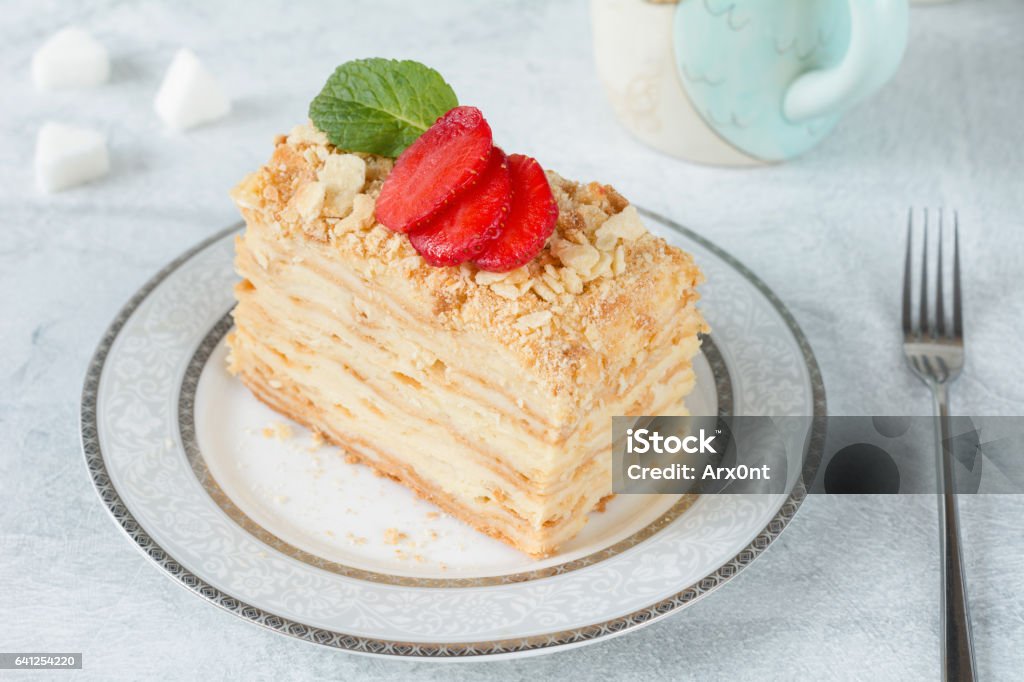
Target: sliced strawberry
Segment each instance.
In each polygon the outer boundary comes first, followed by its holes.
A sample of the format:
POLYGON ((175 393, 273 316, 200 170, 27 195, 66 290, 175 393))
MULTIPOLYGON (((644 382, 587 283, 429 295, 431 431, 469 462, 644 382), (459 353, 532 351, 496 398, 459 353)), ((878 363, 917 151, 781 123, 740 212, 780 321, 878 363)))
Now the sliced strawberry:
POLYGON ((456 265, 470 260, 479 254, 483 248, 499 234, 508 215, 511 201, 511 188, 507 157, 501 149, 493 147, 487 166, 479 180, 420 228, 409 234, 410 242, 430 265, 441 266, 456 265))
POLYGON ((508 161, 512 190, 512 199, 507 221, 504 228, 496 239, 489 243, 474 260, 479 269, 496 272, 503 272, 515 269, 529 262, 536 257, 552 233, 557 222, 559 212, 544 171, 534 158, 518 154, 508 155, 508 161))
POLYGON ((475 107, 459 106, 446 113, 399 156, 391 173, 384 183, 376 203, 377 220, 394 231, 406 233, 421 225, 438 212, 446 203, 468 188, 486 168, 493 143, 491 129, 480 111, 475 107))

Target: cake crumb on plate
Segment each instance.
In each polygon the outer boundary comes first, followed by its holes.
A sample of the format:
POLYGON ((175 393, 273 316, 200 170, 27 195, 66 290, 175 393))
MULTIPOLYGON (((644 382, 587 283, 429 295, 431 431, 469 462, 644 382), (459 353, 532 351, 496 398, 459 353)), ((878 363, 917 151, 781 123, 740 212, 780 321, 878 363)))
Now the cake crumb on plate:
POLYGON ((407 534, 398 530, 398 529, 393 527, 385 530, 384 535, 384 540, 387 545, 396 545, 408 538, 407 534))
POLYGON ((273 438, 282 441, 286 440, 292 437, 293 433, 291 426, 282 422, 274 422, 262 430, 262 435, 268 439, 273 438))

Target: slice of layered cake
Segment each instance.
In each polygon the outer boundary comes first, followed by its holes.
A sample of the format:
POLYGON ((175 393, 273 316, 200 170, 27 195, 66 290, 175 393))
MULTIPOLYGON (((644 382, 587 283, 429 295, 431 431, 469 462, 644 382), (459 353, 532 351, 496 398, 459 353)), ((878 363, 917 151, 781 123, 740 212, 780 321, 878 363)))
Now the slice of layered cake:
POLYGON ((483 158, 477 188, 441 198, 433 217, 405 233, 381 224, 379 213, 412 215, 402 206, 376 210, 390 176, 409 176, 408 164, 381 155, 341 151, 319 128, 306 124, 279 138, 269 162, 242 182, 232 193, 247 225, 237 240, 235 329, 229 334, 230 368, 265 404, 317 431, 342 448, 349 458, 369 465, 482 532, 538 557, 550 554, 575 535, 611 492, 611 418, 616 415, 678 414, 695 381, 691 365, 705 324, 695 305, 702 275, 689 255, 647 232, 634 208, 609 185, 573 183, 550 172, 539 175, 544 186, 522 189, 532 166, 515 155, 483 158), (546 195, 545 203, 522 204, 527 191, 546 195), (495 177, 506 193, 478 188, 495 177), (534 226, 551 221, 539 240, 534 226), (518 248, 533 239, 534 253, 518 248))

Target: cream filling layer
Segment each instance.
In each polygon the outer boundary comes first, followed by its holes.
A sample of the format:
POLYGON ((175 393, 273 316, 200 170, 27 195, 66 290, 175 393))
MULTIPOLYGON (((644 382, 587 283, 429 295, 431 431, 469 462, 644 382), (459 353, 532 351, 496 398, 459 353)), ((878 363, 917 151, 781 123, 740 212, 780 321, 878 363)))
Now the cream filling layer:
POLYGON ((359 454, 372 459, 372 450, 388 452, 414 469, 417 475, 503 530, 524 546, 554 546, 575 534, 586 520, 586 512, 610 492, 610 420, 615 414, 654 414, 678 405, 694 384, 690 360, 700 349, 696 334, 701 321, 690 301, 677 302, 670 320, 656 335, 648 354, 622 369, 623 385, 606 387, 570 429, 546 420, 545 405, 551 397, 510 359, 485 338, 433 329, 426 317, 410 313, 399 302, 329 258, 329 247, 313 245, 296 252, 274 252, 275 240, 263 240, 252 227, 238 245, 237 268, 248 282, 238 286, 237 329, 231 337, 233 367, 270 392, 292 391, 291 403, 310 405, 309 423, 375 446, 359 454))

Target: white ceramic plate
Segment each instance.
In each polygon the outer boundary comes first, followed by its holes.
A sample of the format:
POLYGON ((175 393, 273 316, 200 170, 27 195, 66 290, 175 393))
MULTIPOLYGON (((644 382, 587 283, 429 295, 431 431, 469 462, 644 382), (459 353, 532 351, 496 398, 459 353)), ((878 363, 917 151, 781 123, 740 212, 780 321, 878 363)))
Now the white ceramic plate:
MULTIPOLYGON (((223 338, 231 325, 234 226, 197 245, 157 274, 122 310, 103 338, 86 377, 82 405, 82 444, 95 487, 117 523, 152 561, 191 591, 247 620, 299 638, 359 653, 434 658, 524 655, 584 644, 628 631, 680 609, 715 589, 752 561, 779 534, 795 512, 805 492, 795 465, 785 495, 724 495, 693 498, 619 495, 556 557, 537 562, 442 515, 398 485, 346 462, 335 447, 314 445, 309 432, 294 424, 282 438, 263 432, 285 423, 226 373, 223 338), (394 544, 388 542, 389 528, 406 535, 394 544)), ((766 287, 733 258, 695 234, 645 210, 649 228, 693 254, 708 276, 702 305, 713 331, 696 363, 699 387, 687 402, 695 414, 825 415, 824 393, 815 359, 796 323, 766 287)), ((802 433, 800 443, 818 449, 820 434, 802 433)))

